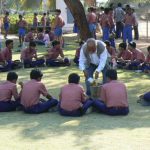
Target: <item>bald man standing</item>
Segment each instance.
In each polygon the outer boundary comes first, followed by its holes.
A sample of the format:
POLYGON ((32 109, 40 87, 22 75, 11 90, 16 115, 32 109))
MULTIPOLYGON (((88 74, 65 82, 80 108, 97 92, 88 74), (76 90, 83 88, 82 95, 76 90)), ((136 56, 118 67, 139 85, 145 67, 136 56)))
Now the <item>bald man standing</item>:
POLYGON ((98 79, 100 71, 101 72, 103 73, 103 83, 106 83, 106 78, 105 74, 107 70, 109 67, 108 57, 108 53, 106 48, 105 43, 99 40, 96 40, 92 38, 91 38, 87 40, 87 41, 82 47, 80 52, 79 65, 80 70, 82 70, 84 74, 85 77, 86 91, 87 89, 86 94, 91 97, 90 84, 88 80, 89 78, 93 78, 94 73, 95 75, 95 79, 98 79))

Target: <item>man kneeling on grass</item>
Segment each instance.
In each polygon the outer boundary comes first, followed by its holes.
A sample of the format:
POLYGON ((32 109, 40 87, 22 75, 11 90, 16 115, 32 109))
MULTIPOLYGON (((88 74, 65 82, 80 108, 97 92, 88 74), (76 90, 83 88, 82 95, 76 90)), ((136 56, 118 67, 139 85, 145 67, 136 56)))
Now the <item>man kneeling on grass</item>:
POLYGON ((97 108, 100 113, 104 113, 104 114, 116 116, 117 115, 127 115, 129 113, 128 100, 127 96, 127 92, 125 84, 118 81, 117 80, 117 74, 116 70, 111 70, 113 69, 106 71, 106 75, 108 82, 109 83, 104 84, 101 88, 100 100, 94 100, 93 105, 96 109, 97 108))
POLYGON ((23 84, 22 83, 21 100, 21 104, 23 105, 25 113, 37 114, 41 113, 46 112, 50 109, 58 104, 58 101, 51 96, 48 92, 45 86, 41 81, 43 75, 41 71, 37 69, 33 69, 30 74, 30 78, 31 80, 23 84), (42 100, 40 100, 40 96, 41 94, 48 99, 48 101, 42 100))

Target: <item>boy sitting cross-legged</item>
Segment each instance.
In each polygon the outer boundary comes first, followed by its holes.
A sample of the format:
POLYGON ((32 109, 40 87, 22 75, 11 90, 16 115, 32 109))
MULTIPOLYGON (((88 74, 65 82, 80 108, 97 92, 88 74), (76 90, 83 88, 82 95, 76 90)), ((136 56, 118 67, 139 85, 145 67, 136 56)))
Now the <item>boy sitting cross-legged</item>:
POLYGON ((88 109, 88 108, 92 106, 93 102, 92 100, 86 100, 86 97, 85 92, 82 86, 79 84, 80 80, 80 76, 78 74, 74 73, 73 73, 69 75, 68 80, 68 84, 65 85, 61 88, 60 97, 59 111, 61 115, 65 116, 69 116, 78 117, 84 115, 88 109))
POLYGON ((119 82, 117 79, 117 71, 112 69, 106 72, 106 76, 108 81, 108 83, 104 84, 101 88, 100 100, 94 100, 93 105, 96 109, 97 108, 100 113, 104 113, 104 114, 116 116, 117 115, 127 115, 129 112, 128 100, 126 87, 124 83, 119 82))
POLYGON ((41 71, 37 69, 33 69, 30 74, 30 78, 31 80, 27 82, 22 85, 21 98, 21 103, 23 106, 24 110, 26 113, 37 114, 41 113, 46 112, 50 109, 57 105, 58 103, 58 101, 51 96, 48 92, 44 84, 41 82, 43 75, 41 71), (45 100, 40 101, 40 96, 41 94, 49 100, 47 101, 43 101, 45 100))
POLYGON ((7 80, 3 82, 0 83, 0 112, 4 112, 15 111, 18 106, 20 106, 20 97, 18 93, 16 84, 18 77, 18 75, 14 72, 9 72, 7 75, 7 80), (12 100, 12 97, 14 97, 14 100, 12 100))
POLYGON ((48 50, 48 54, 46 56, 46 65, 49 66, 54 67, 65 66, 69 66, 70 64, 70 62, 68 58, 65 58, 63 51, 60 45, 60 42, 55 40, 52 42, 52 46, 53 46, 52 48, 48 50), (61 58, 58 57, 60 56, 61 58))
POLYGON ((36 43, 32 41, 32 42, 29 43, 29 47, 23 50, 21 54, 21 60, 23 63, 25 68, 35 67, 38 66, 38 67, 43 66, 45 61, 42 57, 40 58, 37 57, 36 43))

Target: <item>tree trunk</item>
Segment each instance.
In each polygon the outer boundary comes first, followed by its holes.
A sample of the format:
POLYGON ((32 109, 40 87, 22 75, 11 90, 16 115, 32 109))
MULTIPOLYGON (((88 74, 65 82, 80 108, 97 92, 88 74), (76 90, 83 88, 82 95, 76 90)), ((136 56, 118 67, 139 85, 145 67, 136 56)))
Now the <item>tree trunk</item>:
POLYGON ((78 27, 79 27, 81 39, 83 40, 87 40, 87 39, 92 37, 92 36, 89 30, 88 24, 85 13, 82 3, 81 4, 80 0, 64 0, 66 4, 70 10, 74 18, 75 22, 76 22, 78 27))

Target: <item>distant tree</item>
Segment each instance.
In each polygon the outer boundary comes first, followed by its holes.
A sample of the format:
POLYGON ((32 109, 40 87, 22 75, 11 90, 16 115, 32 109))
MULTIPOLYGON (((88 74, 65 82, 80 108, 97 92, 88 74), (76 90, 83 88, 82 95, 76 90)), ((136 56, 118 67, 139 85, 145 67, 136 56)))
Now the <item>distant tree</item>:
POLYGON ((90 33, 86 17, 85 13, 84 8, 80 0, 64 0, 66 4, 70 10, 74 18, 74 19, 78 26, 80 31, 80 35, 82 40, 85 40, 91 37, 92 37, 91 33, 90 33))

